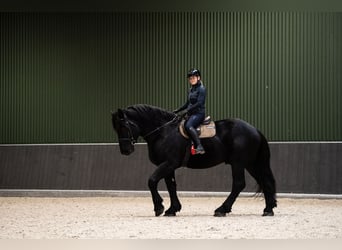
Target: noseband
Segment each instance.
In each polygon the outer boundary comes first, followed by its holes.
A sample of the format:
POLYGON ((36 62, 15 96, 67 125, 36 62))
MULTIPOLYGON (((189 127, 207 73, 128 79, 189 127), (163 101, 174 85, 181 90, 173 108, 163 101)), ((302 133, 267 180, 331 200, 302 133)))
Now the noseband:
POLYGON ((120 119, 120 123, 123 123, 128 130, 128 136, 130 137, 126 138, 118 138, 119 142, 124 141, 122 142, 126 141, 130 141, 132 143, 130 144, 135 144, 136 142, 135 138, 134 138, 132 130, 130 124, 131 124, 135 125, 130 121, 128 121, 125 119, 126 117, 120 119))

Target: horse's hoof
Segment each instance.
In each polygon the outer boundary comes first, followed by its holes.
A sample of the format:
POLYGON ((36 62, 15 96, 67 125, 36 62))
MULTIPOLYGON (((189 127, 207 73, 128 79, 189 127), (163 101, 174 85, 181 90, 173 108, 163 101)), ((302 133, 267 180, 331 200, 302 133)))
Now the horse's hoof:
POLYGON ((176 216, 176 213, 167 213, 165 212, 164 216, 167 217, 172 217, 176 216))
POLYGON ((274 212, 273 211, 269 211, 271 212, 264 211, 262 216, 274 216, 274 212))
POLYGON ((178 209, 178 211, 171 208, 167 210, 166 210, 164 214, 164 216, 171 217, 176 216, 176 212, 180 211, 178 209))
POLYGON ((215 210, 214 217, 225 217, 226 215, 227 214, 222 212, 216 211, 215 210))
POLYGON ((163 215, 164 209, 165 208, 162 208, 155 211, 155 216, 157 217, 161 215, 162 213, 163 215))

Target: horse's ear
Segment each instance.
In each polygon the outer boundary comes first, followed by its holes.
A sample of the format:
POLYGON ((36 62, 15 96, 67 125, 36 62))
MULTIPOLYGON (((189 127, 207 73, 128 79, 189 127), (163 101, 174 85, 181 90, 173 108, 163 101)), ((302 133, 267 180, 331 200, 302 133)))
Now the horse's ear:
POLYGON ((118 114, 119 119, 120 118, 124 118, 125 115, 123 110, 119 108, 117 112, 118 114))

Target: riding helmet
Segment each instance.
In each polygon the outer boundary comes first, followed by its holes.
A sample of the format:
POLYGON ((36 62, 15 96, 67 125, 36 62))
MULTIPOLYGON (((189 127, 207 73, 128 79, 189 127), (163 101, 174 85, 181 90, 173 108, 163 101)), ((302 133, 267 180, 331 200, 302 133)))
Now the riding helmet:
POLYGON ((197 69, 193 68, 189 70, 187 74, 187 78, 188 78, 192 76, 196 76, 201 77, 200 71, 197 69))

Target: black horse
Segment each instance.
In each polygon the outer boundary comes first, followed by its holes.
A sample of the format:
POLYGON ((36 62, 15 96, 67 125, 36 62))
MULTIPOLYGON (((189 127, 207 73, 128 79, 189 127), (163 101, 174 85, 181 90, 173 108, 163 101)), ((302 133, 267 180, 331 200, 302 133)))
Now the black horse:
POLYGON ((231 165, 232 169, 233 184, 231 193, 221 206, 215 210, 214 216, 224 216, 231 211, 232 206, 238 195, 245 187, 245 169, 254 177, 259 186, 259 192, 263 190, 266 206, 263 212, 263 216, 274 216, 273 209, 276 205, 276 193, 275 180, 270 167, 270 152, 268 143, 262 133, 246 122, 238 119, 230 119, 215 121, 216 127, 216 137, 201 139, 206 152, 202 155, 190 155, 191 141, 181 135, 178 128, 180 120, 175 114, 159 108, 147 105, 135 105, 124 109, 120 109, 112 115, 112 124, 118 135, 121 154, 128 155, 134 151, 134 144, 139 136, 142 136, 147 143, 150 161, 158 167, 148 180, 148 185, 151 192, 156 217, 164 212, 163 201, 157 190, 158 182, 164 178, 170 197, 170 208, 165 211, 165 216, 175 216, 177 212, 181 210, 181 205, 177 196, 175 176, 175 170, 182 166, 194 169, 200 169, 212 167, 223 162, 231 165))

